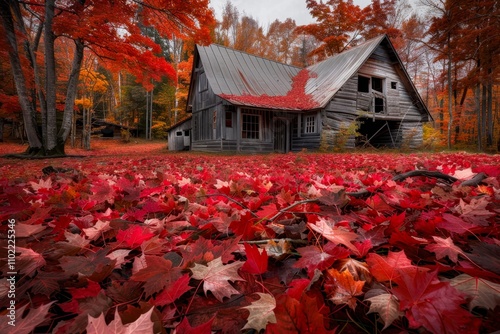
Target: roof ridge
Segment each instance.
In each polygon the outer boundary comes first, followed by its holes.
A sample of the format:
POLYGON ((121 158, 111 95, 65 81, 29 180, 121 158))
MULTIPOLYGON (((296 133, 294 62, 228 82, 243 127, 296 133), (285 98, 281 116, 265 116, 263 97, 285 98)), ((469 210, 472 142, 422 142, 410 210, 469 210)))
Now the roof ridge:
POLYGON ((375 41, 380 39, 379 43, 383 38, 387 36, 386 34, 383 34, 365 41, 360 44, 348 49, 344 49, 342 52, 336 54, 316 63, 310 65, 305 68, 309 68, 314 67, 317 65, 321 63, 325 62, 342 55, 345 55, 345 53, 351 52, 356 50, 367 45, 367 44, 374 43, 375 41))
POLYGON ((249 56, 262 59, 269 62, 273 62, 282 65, 298 69, 304 69, 304 67, 301 67, 284 63, 282 62, 267 58, 244 51, 236 49, 230 47, 215 43, 208 44, 210 45, 205 46, 197 44, 197 46, 202 47, 208 47, 215 46, 221 48, 223 48, 229 51, 235 52, 248 55, 249 56))

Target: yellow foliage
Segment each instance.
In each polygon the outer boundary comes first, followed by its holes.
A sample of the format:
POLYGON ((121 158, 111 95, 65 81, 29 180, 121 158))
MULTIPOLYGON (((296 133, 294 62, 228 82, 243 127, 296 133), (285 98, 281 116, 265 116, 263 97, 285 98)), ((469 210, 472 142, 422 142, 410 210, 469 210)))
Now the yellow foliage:
POLYGON ((423 147, 429 149, 433 149, 437 147, 440 147, 445 145, 446 140, 445 136, 441 135, 440 131, 434 127, 431 123, 424 123, 423 126, 423 147))
POLYGON ((88 98, 83 98, 79 99, 75 99, 75 105, 79 106, 81 108, 88 109, 92 107, 92 103, 90 99, 88 98))

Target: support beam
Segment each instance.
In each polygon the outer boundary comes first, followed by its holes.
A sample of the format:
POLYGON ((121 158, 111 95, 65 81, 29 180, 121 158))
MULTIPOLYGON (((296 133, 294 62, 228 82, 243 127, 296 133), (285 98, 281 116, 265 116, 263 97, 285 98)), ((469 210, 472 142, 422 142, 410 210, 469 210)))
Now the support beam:
POLYGON ((241 117, 241 107, 237 107, 236 112, 236 137, 237 145, 236 149, 238 152, 241 151, 241 117))

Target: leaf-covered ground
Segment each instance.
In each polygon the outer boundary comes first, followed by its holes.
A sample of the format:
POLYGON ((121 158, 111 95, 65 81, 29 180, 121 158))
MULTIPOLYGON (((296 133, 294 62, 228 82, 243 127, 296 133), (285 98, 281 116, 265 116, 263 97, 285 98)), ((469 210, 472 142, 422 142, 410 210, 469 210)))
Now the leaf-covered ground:
MULTIPOLYGON (((500 156, 463 154, 320 154, 306 153, 279 155, 234 156, 166 152, 163 144, 125 146, 125 151, 111 144, 89 152, 68 150, 86 157, 30 161, 0 158, 1 276, 0 305, 10 304, 7 256, 9 222, 15 222, 16 249, 15 276, 16 327, 9 327, 6 306, 0 307, 0 328, 14 330, 9 333, 171 333, 233 333, 250 332, 285 333, 491 333, 499 328, 500 304, 500 156), (436 171, 459 179, 453 183, 434 177, 416 176, 394 181, 394 176, 414 170, 436 171), (481 172, 488 176, 478 185, 464 186, 461 181, 481 172)), ((20 151, 19 147, 3 145, 0 150, 20 151)))

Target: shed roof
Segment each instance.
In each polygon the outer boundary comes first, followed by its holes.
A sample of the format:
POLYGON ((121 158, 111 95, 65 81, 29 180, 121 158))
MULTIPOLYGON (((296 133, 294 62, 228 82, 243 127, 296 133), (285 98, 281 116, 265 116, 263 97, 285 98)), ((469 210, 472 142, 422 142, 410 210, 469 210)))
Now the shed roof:
POLYGON ((181 125, 188 121, 192 119, 192 115, 187 115, 189 116, 185 117, 172 125, 169 127, 168 127, 166 131, 169 132, 181 125))
MULTIPOLYGON (((215 44, 207 46, 201 46, 197 45, 196 54, 201 61, 208 80, 214 93, 236 105, 264 108, 294 110, 298 111, 306 110, 299 105, 283 105, 279 103, 269 103, 270 99, 248 98, 249 97, 286 97, 294 88, 294 81, 299 75, 303 69, 263 58, 215 44)), ((343 52, 306 68, 309 74, 309 78, 300 89, 304 90, 303 95, 313 102, 308 104, 307 110, 323 108, 346 82, 354 75, 382 43, 387 47, 395 61, 400 63, 413 92, 409 93, 415 96, 423 113, 430 115, 426 107, 406 71, 389 39, 386 35, 381 35, 343 52)))

